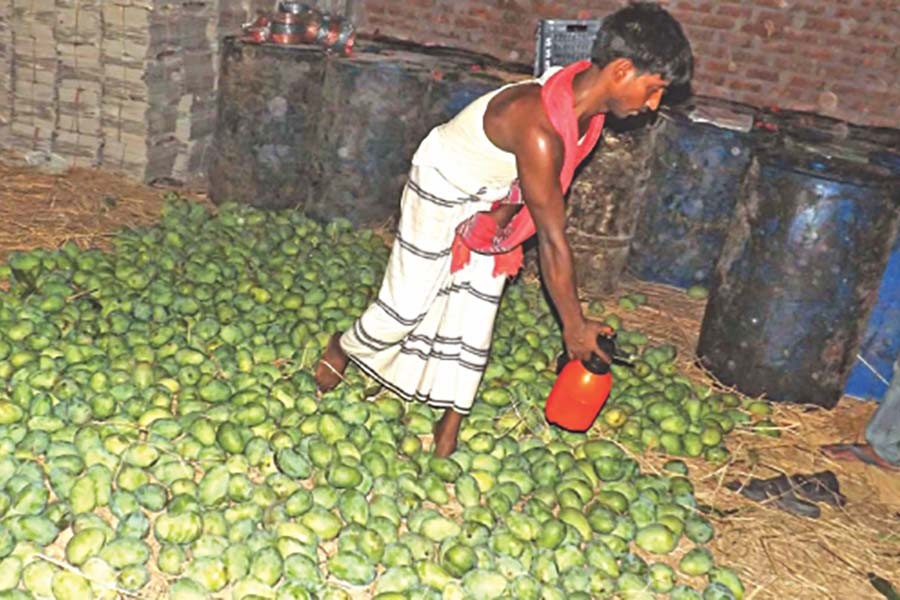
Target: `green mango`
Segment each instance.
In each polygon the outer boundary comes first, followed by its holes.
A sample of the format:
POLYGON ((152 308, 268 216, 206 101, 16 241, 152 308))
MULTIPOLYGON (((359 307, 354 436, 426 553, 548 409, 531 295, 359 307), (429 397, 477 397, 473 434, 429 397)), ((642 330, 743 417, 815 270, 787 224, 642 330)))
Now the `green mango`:
POLYGON ((714 532, 713 528, 709 522, 703 517, 693 515, 686 518, 684 522, 684 532, 686 537, 693 542, 698 544, 702 544, 706 543, 712 539, 714 532))
POLYGON ((227 498, 230 474, 227 468, 223 465, 216 465, 207 471, 200 481, 198 489, 198 499, 204 507, 214 507, 221 503, 227 498))
POLYGON ((465 593, 470 597, 475 598, 500 598, 505 594, 508 584, 507 580, 500 574, 489 570, 479 569, 475 569, 466 574, 463 578, 462 582, 465 593))
POLYGON ((272 586, 281 579, 283 570, 283 561, 281 557, 274 548, 264 548, 252 557, 250 568, 250 574, 258 580, 267 585, 272 586))
POLYGON ((185 575, 189 578, 200 584, 202 588, 209 592, 217 592, 224 588, 228 583, 228 577, 224 562, 221 559, 212 557, 195 558, 185 569, 185 575))
POLYGON ((184 577, 169 586, 169 597, 172 600, 205 600, 210 597, 206 589, 197 580, 184 577))
MULTIPOLYGON (((0 561, 0 592, 14 590, 19 584, 22 574, 23 565, 21 559, 15 556, 8 556, 0 561)), ((72 598, 72 596, 67 597, 72 598)))
POLYGON ((342 527, 340 519, 330 512, 322 508, 315 507, 304 514, 301 518, 301 523, 314 532, 320 538, 325 541, 333 539, 337 537, 342 527))
POLYGON ((53 597, 52 584, 53 578, 58 568, 43 560, 34 560, 24 566, 21 577, 21 581, 26 589, 33 595, 39 597, 53 597))
POLYGON ((46 546, 52 543, 57 537, 59 533, 59 528, 49 518, 42 516, 27 515, 25 516, 18 516, 7 519, 5 523, 11 533, 17 540, 22 541, 33 542, 42 546, 46 546))
POLYGON ((78 531, 67 543, 65 551, 68 562, 75 566, 79 566, 86 562, 91 557, 98 555, 100 551, 106 542, 107 535, 103 530, 94 528, 89 528, 78 531))
POLYGON ((191 511, 186 511, 178 514, 165 513, 157 517, 154 526, 155 537, 162 542, 182 545, 191 543, 200 537, 203 527, 203 520, 198 513, 191 511))
POLYGON ((315 561, 308 557, 300 554, 292 554, 284 559, 284 575, 288 580, 299 581, 314 585, 321 581, 322 576, 315 561))
POLYGON ((659 523, 654 523, 638 529, 635 539, 636 545, 643 550, 655 554, 666 554, 672 552, 675 548, 677 544, 677 540, 674 535, 669 529, 659 523))
POLYGON ((448 518, 439 515, 427 519, 422 524, 421 531, 422 535, 436 542, 441 542, 449 538, 457 537, 461 532, 461 527, 454 521, 448 518))
POLYGON ((142 565, 147 562, 150 556, 150 549, 145 542, 139 539, 129 538, 117 538, 104 546, 100 552, 99 557, 112 566, 119 569, 133 565, 142 565))
POLYGON ((183 572, 187 561, 186 553, 181 546, 173 544, 166 544, 160 548, 157 559, 157 567, 164 573, 171 575, 178 575, 183 572))
POLYGON ((411 591, 419 585, 419 578, 416 572, 412 567, 404 566, 388 568, 378 579, 376 584, 375 591, 379 598, 383 595, 394 594, 399 594, 405 598, 404 593, 411 591))
POLYGON ((54 597, 58 600, 79 600, 92 599, 94 595, 88 580, 77 574, 64 570, 60 570, 53 575, 51 587, 54 597))
POLYGON ((699 576, 707 574, 714 567, 714 560, 710 552, 706 548, 698 547, 687 552, 681 559, 679 563, 679 570, 689 576, 699 576))
POLYGON ((713 584, 720 584, 727 588, 736 600, 742 600, 744 596, 744 588, 742 583, 736 573, 730 569, 723 567, 714 567, 708 573, 709 581, 713 584))
POLYGON ((327 567, 330 574, 339 580, 355 585, 367 585, 374 580, 376 573, 375 567, 371 564, 362 556, 356 553, 347 551, 349 552, 339 552, 327 560, 327 567))
POLYGON ((277 451, 275 455, 275 463, 281 472, 290 477, 297 479, 304 479, 310 476, 312 467, 309 461, 302 455, 290 448, 284 448, 277 451))

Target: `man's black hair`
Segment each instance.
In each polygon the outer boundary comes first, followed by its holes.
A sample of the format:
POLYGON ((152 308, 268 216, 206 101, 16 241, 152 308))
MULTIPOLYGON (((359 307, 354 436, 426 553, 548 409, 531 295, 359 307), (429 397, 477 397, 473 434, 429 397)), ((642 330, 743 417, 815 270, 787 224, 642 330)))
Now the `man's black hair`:
POLYGON ((592 61, 601 68, 619 58, 629 59, 639 73, 658 74, 673 85, 682 85, 688 82, 692 75, 693 65, 691 48, 680 24, 663 7, 651 2, 636 2, 605 17, 597 34, 592 51, 592 61))

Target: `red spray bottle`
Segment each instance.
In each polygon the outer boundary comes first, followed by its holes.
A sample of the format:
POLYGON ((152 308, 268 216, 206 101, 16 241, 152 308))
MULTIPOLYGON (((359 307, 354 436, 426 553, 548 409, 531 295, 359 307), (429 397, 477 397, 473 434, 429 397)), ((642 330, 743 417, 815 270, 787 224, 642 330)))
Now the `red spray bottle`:
MULTIPOLYGON (((610 365, 594 353, 588 361, 572 360, 565 353, 559 357, 557 364, 558 377, 546 401, 545 414, 548 422, 570 431, 583 432, 590 428, 607 399, 611 390, 613 382, 610 365)), ((599 348, 615 361, 625 363, 616 353, 614 337, 599 336, 597 341, 599 348)))

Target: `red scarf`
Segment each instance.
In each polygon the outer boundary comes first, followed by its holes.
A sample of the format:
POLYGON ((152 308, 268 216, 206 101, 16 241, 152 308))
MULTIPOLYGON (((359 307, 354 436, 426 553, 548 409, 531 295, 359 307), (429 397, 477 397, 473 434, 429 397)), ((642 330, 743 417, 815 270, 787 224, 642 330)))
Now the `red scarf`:
MULTIPOLYGON (((523 259, 521 245, 537 231, 527 207, 522 207, 505 228, 498 231, 496 222, 484 212, 477 213, 459 225, 452 247, 451 274, 461 269, 470 261, 470 251, 495 255, 494 276, 504 275, 513 276, 521 269, 523 259)), ((593 149, 599 139, 606 116, 602 113, 593 116, 583 140, 579 144, 578 123, 574 113, 574 98, 572 83, 575 76, 591 66, 591 61, 584 60, 566 66, 547 80, 542 86, 541 97, 544 110, 555 131, 560 135, 564 144, 564 159, 560 174, 560 185, 563 196, 568 190, 576 168, 593 149)), ((506 203, 517 204, 523 202, 517 181, 512 184, 509 196, 493 206, 506 203)))

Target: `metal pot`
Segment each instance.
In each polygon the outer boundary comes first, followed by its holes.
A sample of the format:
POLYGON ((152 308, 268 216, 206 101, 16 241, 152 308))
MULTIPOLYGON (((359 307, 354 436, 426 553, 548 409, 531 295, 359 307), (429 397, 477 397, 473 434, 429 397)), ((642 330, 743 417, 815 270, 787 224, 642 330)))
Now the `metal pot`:
POLYGON ((323 19, 317 42, 327 49, 340 52, 350 53, 355 40, 355 29, 351 22, 342 17, 336 16, 326 15, 323 19))
POLYGON ((303 43, 303 29, 304 25, 301 18, 291 13, 278 13, 274 18, 270 26, 271 32, 270 39, 273 43, 293 45, 303 43))
POLYGON ((247 42, 260 44, 268 41, 271 33, 269 20, 265 16, 260 16, 254 22, 243 25, 243 41, 247 42))
POLYGON ((278 6, 278 11, 282 13, 294 14, 295 15, 300 15, 310 10, 310 6, 302 2, 290 0, 282 0, 278 6))
POLYGON ((320 12, 314 9, 308 9, 303 15, 302 19, 304 24, 301 34, 304 43, 311 44, 317 43, 320 35, 320 31, 324 17, 320 12))

